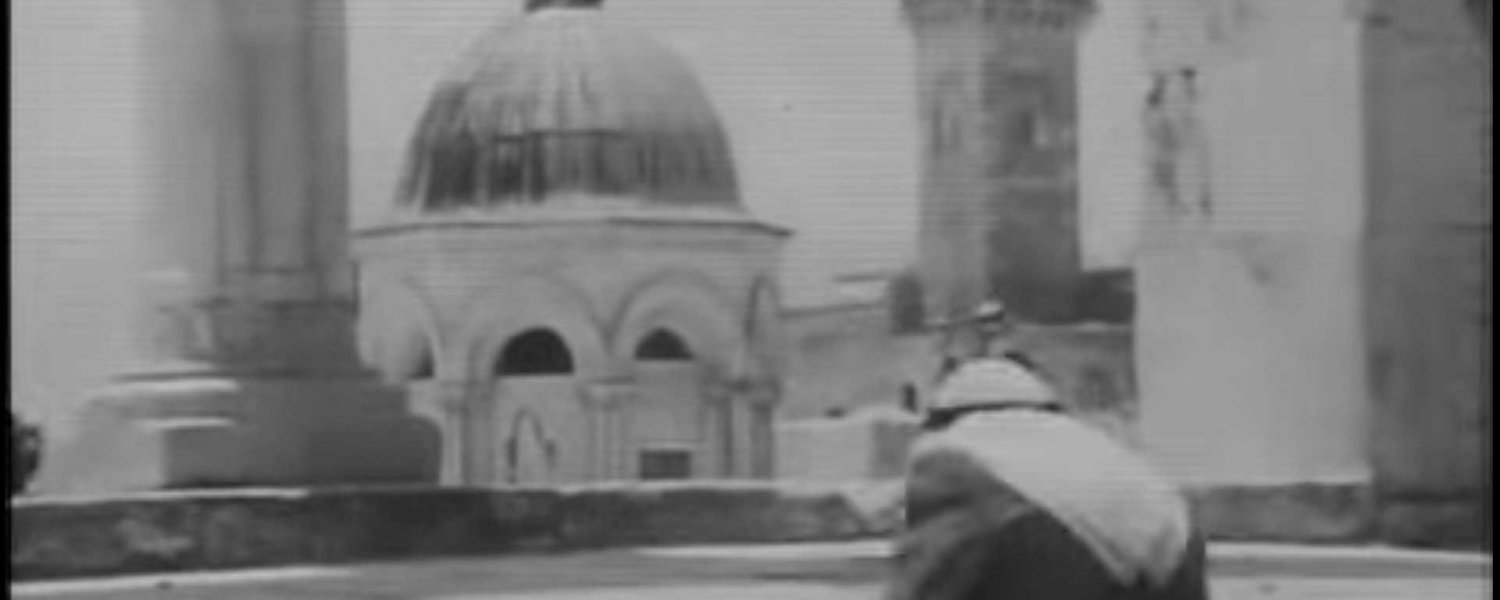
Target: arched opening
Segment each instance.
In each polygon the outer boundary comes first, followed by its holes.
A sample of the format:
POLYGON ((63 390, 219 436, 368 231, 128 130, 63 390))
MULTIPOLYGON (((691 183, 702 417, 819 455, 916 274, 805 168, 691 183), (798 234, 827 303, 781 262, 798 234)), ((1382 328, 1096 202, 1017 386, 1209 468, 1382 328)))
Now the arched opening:
POLYGON ((563 339, 550 329, 532 329, 517 335, 506 344, 495 366, 495 374, 504 377, 550 375, 566 375, 574 372, 574 363, 572 355, 563 339))
POLYGON ((704 417, 699 388, 700 374, 691 348, 681 335, 669 328, 656 328, 649 331, 636 345, 633 352, 638 398, 632 409, 629 442, 635 463, 634 477, 646 480, 688 479, 705 470, 701 450, 698 446, 702 439, 701 421, 704 417))
POLYGON ((664 329, 657 329, 644 338, 638 345, 635 352, 635 359, 641 361, 690 361, 693 357, 689 348, 679 335, 664 329))
POLYGON ((501 380, 493 409, 495 479, 517 485, 542 485, 581 479, 586 469, 581 415, 577 402, 574 357, 564 338, 553 329, 534 328, 520 332, 505 343, 493 365, 493 374, 501 380))

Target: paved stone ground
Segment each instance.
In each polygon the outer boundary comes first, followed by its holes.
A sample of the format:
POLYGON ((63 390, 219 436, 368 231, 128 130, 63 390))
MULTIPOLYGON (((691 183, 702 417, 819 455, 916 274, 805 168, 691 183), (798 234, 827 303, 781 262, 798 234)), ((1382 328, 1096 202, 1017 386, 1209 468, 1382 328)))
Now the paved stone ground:
MULTIPOLYGON (((293 568, 250 571, 13 584, 10 591, 15 598, 157 600, 543 600, 735 600, 765 598, 776 600, 845 600, 878 598, 884 565, 883 544, 810 545, 658 549, 543 556, 444 560, 368 565, 293 568)), ((1489 556, 1434 555, 1373 551, 1284 548, 1218 547, 1214 549, 1213 584, 1216 600, 1474 600, 1491 598, 1489 556)))

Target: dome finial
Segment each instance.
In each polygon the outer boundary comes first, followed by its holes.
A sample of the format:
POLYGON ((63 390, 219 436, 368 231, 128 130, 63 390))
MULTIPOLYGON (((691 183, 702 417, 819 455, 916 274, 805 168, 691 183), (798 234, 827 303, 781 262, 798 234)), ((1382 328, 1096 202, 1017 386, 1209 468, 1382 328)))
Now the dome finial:
POLYGON ((526 12, 534 12, 551 8, 599 8, 602 4, 604 0, 526 0, 526 12))

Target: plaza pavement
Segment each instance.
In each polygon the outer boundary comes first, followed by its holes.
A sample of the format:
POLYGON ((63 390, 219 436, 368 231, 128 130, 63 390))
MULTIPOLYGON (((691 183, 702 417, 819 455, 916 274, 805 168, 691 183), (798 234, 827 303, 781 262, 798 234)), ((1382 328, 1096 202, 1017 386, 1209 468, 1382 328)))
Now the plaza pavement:
MULTIPOLYGON (((57 600, 200 600, 727 600, 845 600, 878 598, 887 545, 879 542, 662 548, 564 554, 454 559, 340 566, 306 566, 276 569, 11 584, 12 597, 57 600)), ((1210 550, 1215 600, 1475 600, 1491 598, 1489 555, 1403 551, 1389 549, 1217 544, 1210 550)))

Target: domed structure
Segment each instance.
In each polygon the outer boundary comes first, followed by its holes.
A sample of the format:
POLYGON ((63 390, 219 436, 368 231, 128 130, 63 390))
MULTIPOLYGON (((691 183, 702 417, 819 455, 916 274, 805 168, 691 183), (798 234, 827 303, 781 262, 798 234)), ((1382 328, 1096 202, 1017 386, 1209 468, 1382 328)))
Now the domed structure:
POLYGON ((411 142, 405 176, 398 192, 398 204, 426 212, 545 203, 557 197, 628 198, 652 204, 738 207, 738 190, 729 142, 715 110, 690 65, 669 48, 646 35, 609 23, 597 0, 533 0, 525 15, 487 30, 456 69, 437 85, 411 142))
POLYGON ((443 435, 442 481, 469 484, 528 484, 627 479, 770 477, 774 465, 772 426, 781 388, 780 316, 776 272, 788 231, 755 219, 739 202, 729 142, 705 91, 686 62, 649 37, 609 25, 593 1, 536 0, 526 15, 487 31, 455 70, 440 82, 414 137, 397 218, 357 233, 361 357, 389 378, 410 383, 412 408, 438 426, 443 435))

